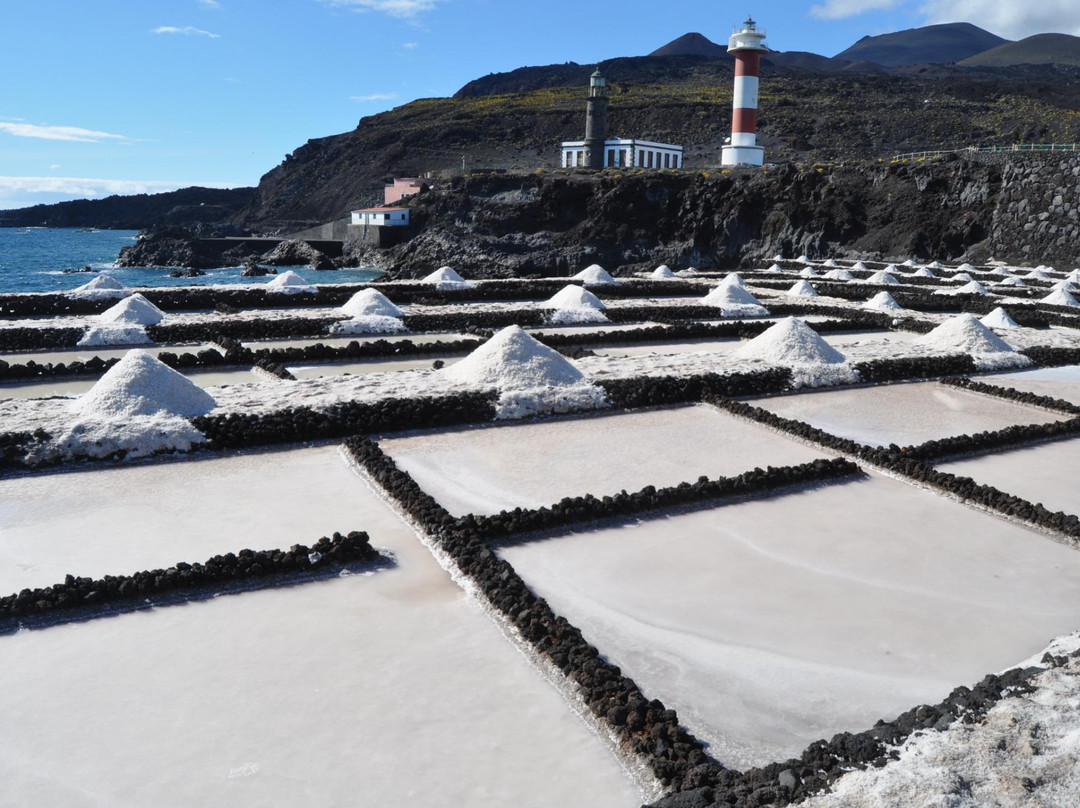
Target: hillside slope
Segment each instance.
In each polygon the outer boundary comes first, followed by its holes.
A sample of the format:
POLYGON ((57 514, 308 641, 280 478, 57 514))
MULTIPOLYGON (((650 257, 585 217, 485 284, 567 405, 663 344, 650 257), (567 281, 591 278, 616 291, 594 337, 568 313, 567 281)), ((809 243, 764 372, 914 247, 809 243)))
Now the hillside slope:
POLYGON ((968 23, 949 23, 911 29, 875 36, 864 37, 847 49, 837 54, 837 58, 853 61, 864 61, 886 66, 897 66, 930 63, 953 63, 1003 44, 1009 41, 968 23))
POLYGON ((1031 36, 1019 41, 1007 43, 962 60, 959 64, 970 67, 1001 67, 1021 65, 1069 65, 1080 66, 1080 37, 1053 33, 1047 33, 1031 36))

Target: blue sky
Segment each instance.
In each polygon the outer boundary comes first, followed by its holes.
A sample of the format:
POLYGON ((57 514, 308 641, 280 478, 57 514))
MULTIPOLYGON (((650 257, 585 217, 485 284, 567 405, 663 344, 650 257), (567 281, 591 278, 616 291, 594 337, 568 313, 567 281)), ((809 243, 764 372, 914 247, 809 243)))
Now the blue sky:
POLYGON ((711 0, 671 0, 661 3, 626 0, 616 6, 591 0, 551 0, 541 3, 501 0, 40 0, 30 3, 5 0, 0 8, 0 208, 120 193, 154 192, 194 184, 225 186, 251 185, 305 140, 349 130, 363 117, 421 97, 448 96, 473 77, 523 66, 645 54, 685 32, 698 31, 721 43, 749 11, 768 30, 771 47, 834 55, 862 36, 937 22, 970 21, 1010 39, 1048 30, 1080 34, 1079 0, 1042 0, 1037 4, 1008 0, 760 0, 739 3, 711 0))

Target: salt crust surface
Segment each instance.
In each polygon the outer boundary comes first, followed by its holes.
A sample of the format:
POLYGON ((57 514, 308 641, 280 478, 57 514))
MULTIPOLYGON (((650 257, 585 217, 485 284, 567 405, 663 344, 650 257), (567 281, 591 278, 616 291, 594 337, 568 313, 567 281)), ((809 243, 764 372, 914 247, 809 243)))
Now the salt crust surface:
POLYGON ((648 485, 663 486, 695 481, 700 476, 731 476, 764 465, 782 466, 806 463, 824 454, 702 404, 673 409, 615 414, 559 421, 413 435, 379 441, 382 448, 430 494, 457 517, 470 513, 493 514, 505 509, 549 506, 567 496, 615 494, 621 490, 636 491, 648 485))
POLYGON ((870 728, 878 718, 890 718, 920 703, 936 703, 961 682, 972 683, 1040 649, 1049 637, 1073 631, 1080 602, 1080 554, 1035 533, 925 491, 873 473, 866 479, 785 496, 566 536, 499 550, 531 587, 648 692, 670 706, 721 762, 741 768, 785 759, 819 738, 870 728))
POLYGON ((561 309, 553 311, 547 318, 547 323, 551 325, 571 325, 601 323, 609 322, 608 318, 602 311, 588 308, 578 309, 561 309))
POLYGON ((357 315, 348 320, 337 322, 330 326, 329 333, 334 335, 397 334, 408 330, 401 319, 393 316, 371 315, 357 315))
POLYGON ((782 416, 804 421, 827 432, 872 446, 917 445, 930 440, 965 434, 999 430, 1014 424, 1039 424, 1063 420, 1066 416, 930 382, 916 383, 787 395, 755 400, 756 405, 782 416))
POLYGON ((99 322, 109 324, 139 325, 144 326, 157 324, 166 318, 164 312, 139 293, 133 293, 97 316, 99 322))
MULTIPOLYGON (((1076 658, 1063 667, 1045 669, 1032 680, 1035 692, 1003 698, 976 724, 955 723, 944 732, 927 731, 914 734, 898 747, 899 757, 884 768, 853 772, 842 778, 831 793, 804 801, 806 808, 877 808, 885 806, 925 806, 929 808, 982 808, 989 805, 1004 808, 1056 808, 1075 804, 1080 790, 1080 664, 1076 658)), ((1051 653, 1060 653, 1057 643, 1051 645, 1051 653)))
POLYGON ((266 291, 271 292, 285 294, 317 293, 317 286, 309 284, 302 276, 292 270, 288 270, 278 275, 266 284, 266 291))
POLYGON ((1065 400, 1080 406, 1080 364, 1053 368, 1043 368, 999 375, 979 377, 980 382, 1018 389, 1065 400))
POLYGON ((395 318, 403 316, 403 311, 378 290, 368 288, 357 292, 340 308, 341 312, 352 317, 368 316, 373 315, 384 317, 395 318))
MULTIPOLYGON (((342 805, 376 805, 448 806, 636 806, 643 800, 612 756, 463 591, 454 584, 406 525, 350 472, 332 447, 300 452, 309 460, 298 468, 291 452, 265 456, 233 529, 216 534, 217 551, 235 550, 250 542, 250 519, 269 513, 274 547, 311 541, 333 529, 363 528, 396 558, 397 567, 377 573, 222 597, 3 637, 5 664, 0 671, 0 708, 7 730, 0 742, 0 775, 10 804, 43 806, 342 805), (279 504, 299 496, 306 506, 284 514, 279 504)), ((174 507, 203 515, 202 525, 183 532, 162 519, 164 534, 145 534, 121 519, 130 543, 175 540, 169 561, 187 558, 192 534, 220 528, 219 516, 176 496, 174 507)), ((140 483, 120 499, 176 492, 200 464, 160 467, 174 478, 163 485, 140 483)), ((113 511, 115 492, 99 490, 91 505, 113 511)), ((104 515, 98 522, 106 544, 116 526, 104 515)), ((219 489, 233 485, 228 473, 216 479, 219 489)), ((214 486, 203 480, 197 486, 213 497, 214 486)))
POLYGON ((617 284, 618 282, 614 277, 598 264, 594 264, 572 276, 574 279, 581 280, 587 285, 602 285, 617 284))
POLYGON ((604 310, 607 306, 594 294, 581 286, 575 285, 567 285, 543 304, 543 308, 552 308, 562 310, 604 310))
POLYGON ((153 344, 146 331, 144 326, 127 324, 119 325, 104 323, 91 325, 77 342, 77 346, 81 347, 110 346, 128 346, 153 344))

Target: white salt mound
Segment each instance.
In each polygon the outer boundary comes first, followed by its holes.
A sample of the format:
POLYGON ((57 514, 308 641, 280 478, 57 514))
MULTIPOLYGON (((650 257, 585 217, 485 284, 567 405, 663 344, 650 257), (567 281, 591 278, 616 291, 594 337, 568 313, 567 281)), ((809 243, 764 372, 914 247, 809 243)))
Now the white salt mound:
POLYGON ((885 270, 875 272, 866 279, 866 283, 888 285, 896 285, 900 283, 896 278, 885 270))
POLYGON ((318 291, 316 286, 308 284, 299 274, 292 270, 288 270, 278 275, 265 286, 266 290, 271 292, 288 294, 307 293, 315 293, 318 291))
POLYGON ((834 269, 826 273, 824 277, 827 279, 845 281, 849 281, 854 279, 852 273, 845 269, 834 269))
POLYGON ((677 277, 673 271, 666 265, 660 265, 650 274, 650 278, 657 280, 671 279, 677 277))
POLYGON ((866 270, 869 268, 861 261, 859 261, 852 265, 851 269, 856 270, 866 270))
POLYGON ((573 276, 573 279, 581 280, 587 285, 617 284, 616 279, 607 272, 604 268, 597 264, 593 264, 580 272, 573 276))
POLYGON ((1002 279, 994 284, 995 287, 1025 287, 1027 286, 1021 278, 1009 276, 1002 279))
POLYGON ((400 318, 381 315, 359 315, 347 320, 343 320, 332 324, 329 329, 329 334, 341 336, 376 334, 388 334, 401 333, 408 330, 400 318))
POLYGON ((989 295, 990 293, 984 286, 977 281, 972 280, 963 286, 953 290, 953 293, 958 295, 963 294, 989 295))
POLYGON ((559 310, 580 310, 585 309, 601 311, 607 308, 595 294, 580 286, 569 284, 540 306, 544 308, 551 308, 559 310))
POLYGON ((796 263, 811 264, 811 259, 807 255, 803 254, 794 259, 796 263))
POLYGON ((110 297, 128 293, 122 283, 107 274, 101 274, 91 280, 87 283, 73 289, 70 293, 78 295, 110 297))
POLYGON ((782 272, 783 268, 777 263, 774 263, 768 267, 766 271, 771 272, 782 272))
POLYGON ((1003 307, 997 307, 978 321, 989 328, 1010 329, 1020 328, 1019 324, 1014 321, 1003 307))
POLYGON ((972 354, 1013 353, 1014 349, 970 313, 962 313, 945 321, 928 333, 914 339, 913 344, 945 352, 960 352, 972 354))
POLYGON ((822 262, 821 266, 833 268, 839 266, 833 258, 829 258, 822 262))
POLYGON ((886 291, 881 291, 875 295, 860 307, 867 310, 882 311, 892 311, 901 310, 904 308, 886 291))
POLYGON ((786 294, 793 296, 803 296, 814 297, 819 296, 818 293, 810 283, 806 280, 800 280, 791 286, 786 294))
MULTIPOLYGON (((989 273, 997 276, 1008 277, 1013 275, 1013 273, 1008 267, 997 267, 989 273)), ((957 269, 966 271, 973 268, 966 264, 957 269)))
POLYGON ((733 272, 725 276, 721 281, 721 285, 734 285, 745 289, 746 287, 745 281, 739 273, 733 272))
POLYGON ((518 326, 512 325, 501 330, 459 362, 440 371, 448 378, 471 385, 496 387, 501 390, 523 390, 535 388, 579 385, 585 383, 585 377, 570 361, 554 350, 541 344, 518 326))
POLYGON ((125 298, 97 316, 98 322, 127 325, 154 325, 159 323, 165 318, 165 314, 141 294, 135 293, 125 298))
POLYGON ((1060 289, 1075 295, 1080 289, 1074 282, 1068 279, 1063 279, 1053 284, 1051 288, 1054 290, 1060 289))
POLYGON ((421 279, 421 283, 427 283, 436 285, 440 289, 464 288, 470 285, 463 277, 449 266, 443 266, 421 279))
POLYGON ((952 281, 961 282, 967 283, 972 281, 973 277, 966 272, 959 272, 952 275, 948 280, 952 281))
POLYGON ((1073 270, 1066 276, 1068 280, 1075 282, 1080 283, 1080 268, 1078 268, 1073 270))
POLYGON ((1071 307, 1078 307, 1080 304, 1074 296, 1064 289, 1056 289, 1039 301, 1041 302, 1053 305, 1071 307))
POLYGON ((1044 280, 1049 278, 1046 272, 1041 269, 1037 268, 1027 273, 1024 277, 1031 279, 1037 279, 1044 280))
POLYGON ((842 354, 830 346, 811 328, 802 321, 794 317, 788 317, 776 323, 765 331, 739 348, 734 355, 740 358, 763 360, 774 364, 791 365, 807 365, 840 364, 847 361, 842 354))
POLYGON ((815 278, 820 277, 819 273, 811 267, 807 267, 799 271, 799 277, 806 279, 807 278, 815 278))
POLYGON ((926 265, 929 269, 945 269, 945 266, 939 262, 935 260, 926 265))
POLYGON ((933 271, 927 268, 922 267, 909 274, 913 277, 922 277, 931 278, 936 277, 933 271))
POLYGON ((151 344, 153 340, 147 335, 145 326, 128 324, 101 323, 93 325, 87 329, 77 343, 78 347, 129 346, 151 344))
POLYGON ((725 282, 714 288, 699 301, 704 305, 720 308, 722 316, 732 317, 745 316, 768 316, 768 310, 745 288, 733 282, 725 282))
POLYGON ((902 266, 914 267, 918 266, 917 262, 913 259, 910 258, 903 262, 902 266))
POLYGON ((977 268, 972 265, 966 262, 957 267, 957 272, 969 272, 977 268))
POLYGON ((356 293, 338 310, 353 317, 371 316, 390 317, 401 317, 404 313, 384 295, 377 290, 368 288, 356 293))
POLYGON ((116 416, 146 416, 162 414, 190 417, 206 414, 216 406, 214 399, 204 390, 178 372, 167 366, 145 351, 136 349, 128 352, 118 363, 108 370, 90 390, 71 404, 70 409, 85 416, 108 418, 116 416))

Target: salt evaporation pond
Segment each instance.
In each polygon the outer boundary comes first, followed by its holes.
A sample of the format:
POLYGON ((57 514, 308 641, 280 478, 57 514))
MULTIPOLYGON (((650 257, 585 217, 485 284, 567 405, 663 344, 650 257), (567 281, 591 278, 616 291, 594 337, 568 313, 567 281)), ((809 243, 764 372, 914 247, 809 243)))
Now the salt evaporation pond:
POLYGON ((920 336, 919 333, 902 331, 853 331, 849 332, 827 333, 820 335, 831 346, 835 348, 859 344, 870 345, 905 344, 920 336))
POLYGON ((350 469, 333 447, 124 471, 145 478, 107 481, 110 471, 94 471, 93 492, 73 474, 11 482, 46 488, 22 518, 39 526, 36 541, 63 540, 47 549, 48 557, 77 551, 75 536, 115 572, 154 563, 141 549, 175 539, 159 558, 195 560, 217 550, 284 545, 316 538, 332 529, 366 529, 375 546, 393 551, 397 566, 386 571, 240 594, 1 636, 5 663, 0 672, 0 708, 6 731, 0 743, 0 770, 6 802, 15 805, 314 805, 637 806, 643 799, 610 752, 439 566, 408 527, 350 469), (71 484, 107 515, 95 520, 56 516, 71 484), (166 506, 165 519, 143 502, 166 506))
MULTIPOLYGON (((0 384, 0 400, 18 398, 41 398, 55 396, 78 396, 88 392, 96 383, 99 377, 89 376, 55 377, 41 381, 31 381, 27 383, 16 383, 0 384)), ((216 370, 188 370, 182 374, 201 387, 206 388, 225 385, 259 383, 267 378, 254 374, 248 367, 216 370)))
POLYGON ((1052 511, 1080 514, 1080 497, 1077 493, 1076 470, 1080 465, 1080 440, 1071 440, 1023 447, 1013 450, 937 465, 940 470, 974 479, 977 483, 990 485, 1002 491, 1019 496, 1033 503, 1040 503, 1052 511))
POLYGON ((1080 603, 1080 553, 1024 528, 890 478, 871 473, 869 478, 783 496, 507 547, 499 550, 533 589, 649 694, 678 711, 681 722, 711 747, 709 751, 723 763, 740 768, 782 760, 800 753, 809 743, 842 731, 860 731, 922 703, 936 703, 957 686, 1006 668, 1043 648, 1050 638, 1074 630, 1080 603))
POLYGON ((549 506, 568 496, 615 494, 624 489, 632 492, 650 485, 661 487, 696 481, 699 476, 732 476, 757 467, 800 464, 822 457, 821 453, 703 404, 689 407, 403 436, 379 441, 382 449, 426 491, 454 515, 497 513, 505 508, 549 506))
POLYGON ((979 377, 978 381, 1003 387, 1010 387, 1023 391, 1064 400, 1080 406, 1080 364, 1053 368, 1043 368, 1013 373, 979 377))
POLYGON ((533 336, 539 336, 545 334, 568 335, 591 334, 631 329, 639 329, 643 327, 659 325, 655 323, 647 323, 634 322, 630 323, 607 323, 591 325, 573 326, 549 326, 524 328, 526 332, 533 336))
POLYGON ((742 344, 741 340, 734 338, 730 339, 699 339, 676 342, 654 342, 632 343, 624 345, 584 346, 594 351, 597 355, 618 357, 654 354, 666 355, 686 353, 704 353, 708 352, 721 353, 728 352, 737 348, 742 344))
MULTIPOLYGON (((1 353, 0 358, 11 364, 24 364, 30 360, 40 364, 69 364, 74 361, 85 362, 96 357, 103 360, 123 358, 130 348, 80 348, 68 350, 19 353, 1 353)), ((207 344, 159 344, 139 347, 155 357, 164 352, 180 354, 187 353, 197 353, 211 347, 207 344)))
POLYGON ((1038 424, 1064 420, 1065 416, 929 382, 786 395, 752 402, 782 417, 803 421, 832 434, 873 446, 900 445, 915 445, 940 438, 1002 429, 1015 424, 1038 424))
POLYGON ((417 344, 426 344, 444 341, 450 341, 469 338, 468 335, 458 333, 438 334, 377 334, 334 337, 303 338, 257 341, 243 341, 244 346, 254 351, 266 349, 275 350, 310 347, 319 344, 335 347, 343 347, 352 342, 364 344, 382 340, 393 343, 407 340, 417 344))
POLYGON ((463 359, 463 355, 445 356, 441 355, 410 359, 394 359, 311 364, 305 365, 288 365, 288 370, 298 379, 306 379, 349 374, 354 375, 432 369, 434 362, 441 360, 447 367, 463 359))

